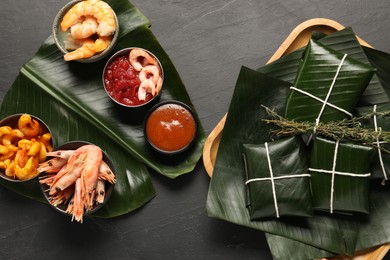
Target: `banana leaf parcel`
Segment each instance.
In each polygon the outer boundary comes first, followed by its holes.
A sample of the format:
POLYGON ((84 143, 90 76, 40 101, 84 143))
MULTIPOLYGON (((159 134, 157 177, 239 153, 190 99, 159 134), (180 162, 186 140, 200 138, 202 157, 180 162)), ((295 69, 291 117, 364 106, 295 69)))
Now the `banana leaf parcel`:
POLYGON ((347 116, 352 117, 352 112, 374 74, 374 70, 370 65, 364 64, 350 57, 346 54, 341 53, 318 42, 311 40, 307 46, 298 72, 291 92, 287 100, 285 115, 286 118, 297 121, 317 121, 326 122, 336 120, 341 120, 347 116))
POLYGON ((311 183, 314 209, 329 211, 331 213, 337 212, 348 213, 359 212, 369 214, 369 191, 370 163, 371 160, 370 155, 372 148, 364 146, 347 143, 336 142, 317 137, 314 141, 310 161, 311 183))
POLYGON ((250 144, 244 144, 244 156, 247 179, 246 184, 248 195, 248 207, 252 221, 260 218, 290 216, 310 217, 312 214, 312 204, 310 188, 310 175, 308 172, 308 165, 304 149, 304 145, 300 137, 291 137, 260 145, 250 144))
MULTIPOLYGON (((353 255, 355 251, 379 245, 390 241, 390 225, 387 220, 390 215, 390 195, 388 188, 371 182, 369 198, 370 208, 370 214, 366 217, 361 216, 355 217, 332 215, 315 214, 310 218, 300 218, 300 222, 290 218, 282 220, 251 221, 245 201, 245 173, 241 154, 243 143, 255 143, 260 144, 271 141, 270 132, 273 128, 261 121, 269 116, 261 107, 261 104, 271 108, 280 115, 284 114, 286 101, 302 60, 304 49, 300 49, 258 69, 258 73, 247 68, 242 68, 236 83, 219 147, 212 179, 210 185, 206 206, 208 216, 220 219, 266 232, 270 248, 275 259, 312 259, 342 254, 347 255, 353 255)), ((376 70, 375 74, 357 105, 362 107, 389 103, 390 83, 390 54, 360 46, 352 30, 348 28, 321 39, 317 38, 319 42, 366 64, 371 64, 376 70)))

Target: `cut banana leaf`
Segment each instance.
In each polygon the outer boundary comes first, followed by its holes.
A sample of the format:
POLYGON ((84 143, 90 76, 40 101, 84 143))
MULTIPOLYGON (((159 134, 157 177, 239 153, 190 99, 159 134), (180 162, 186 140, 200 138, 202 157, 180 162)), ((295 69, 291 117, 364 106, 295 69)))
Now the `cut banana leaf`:
MULTIPOLYGON (((195 116, 198 123, 198 135, 191 149, 177 156, 166 157, 156 153, 145 142, 143 134, 143 114, 136 114, 122 110, 115 105, 106 94, 102 82, 102 73, 105 63, 109 57, 96 63, 65 62, 53 39, 49 37, 43 44, 34 57, 21 68, 20 74, 2 101, 0 111, 0 118, 16 113, 29 113, 42 118, 53 132, 56 145, 73 140, 80 140, 89 141, 101 146, 112 158, 117 169, 118 181, 112 198, 105 208, 97 213, 107 217, 116 216, 130 211, 140 206, 155 196, 155 192, 149 177, 146 165, 167 177, 172 178, 191 172, 201 157, 205 135, 197 114, 195 116)), ((120 36, 113 53, 123 48, 138 46, 149 50, 157 56, 162 64, 165 78, 162 93, 159 101, 175 99, 183 102, 194 108, 179 75, 171 61, 149 28, 150 24, 148 19, 127 0, 107 1, 117 14, 120 25, 120 36)), ((36 185, 30 183, 23 188, 2 181, 3 185, 31 198, 42 200, 36 185)))
POLYGON ((266 237, 267 241, 270 246, 270 250, 274 260, 297 259, 304 260, 308 260, 319 259, 319 256, 326 257, 332 257, 336 254, 302 243, 298 242, 292 239, 284 238, 286 237, 266 233, 266 237))
POLYGON ((211 181, 206 206, 207 212, 209 216, 225 220, 234 223, 265 231, 270 233, 287 237, 331 252, 353 254, 355 247, 358 223, 341 218, 335 219, 320 215, 316 215, 311 218, 289 218, 282 221, 273 220, 263 221, 251 221, 249 213, 246 207, 245 174, 242 156, 242 143, 260 144, 270 141, 270 134, 271 126, 266 124, 261 120, 268 117, 261 105, 265 105, 279 113, 284 112, 284 103, 289 91, 289 83, 275 79, 264 74, 243 67, 239 75, 229 109, 217 156, 216 162, 211 181))
POLYGON ((373 68, 354 59, 345 54, 338 52, 311 39, 305 50, 304 56, 302 61, 294 83, 294 88, 287 99, 285 114, 284 116, 289 119, 301 122, 306 121, 315 122, 318 118, 320 122, 326 122, 340 120, 350 115, 358 102, 371 79, 374 73, 373 68))

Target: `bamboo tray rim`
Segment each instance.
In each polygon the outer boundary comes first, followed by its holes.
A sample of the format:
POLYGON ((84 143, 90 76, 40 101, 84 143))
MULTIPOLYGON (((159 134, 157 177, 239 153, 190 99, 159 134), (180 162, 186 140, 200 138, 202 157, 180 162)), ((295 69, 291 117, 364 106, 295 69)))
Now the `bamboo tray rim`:
MULTIPOLYGON (((328 34, 345 28, 343 25, 333 20, 325 18, 314 18, 305 21, 295 27, 268 61, 267 64, 270 63, 291 52, 307 45, 309 39, 313 31, 317 30, 328 34)), ((207 137, 203 149, 203 163, 207 173, 211 178, 213 172, 219 144, 222 134, 227 115, 227 112, 207 137)), ((358 251, 353 258, 336 258, 339 259, 362 260, 380 260, 386 255, 390 248, 390 243, 381 245, 374 248, 358 251)), ((364 46, 374 48, 360 37, 357 37, 360 44, 364 46)))

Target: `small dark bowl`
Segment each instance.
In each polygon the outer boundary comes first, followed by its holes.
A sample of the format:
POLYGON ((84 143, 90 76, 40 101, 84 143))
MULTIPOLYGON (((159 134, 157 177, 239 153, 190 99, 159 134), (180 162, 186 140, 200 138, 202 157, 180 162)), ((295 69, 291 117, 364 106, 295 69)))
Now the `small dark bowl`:
POLYGON ((141 111, 146 107, 150 107, 159 98, 163 88, 163 85, 162 87, 158 93, 151 99, 138 105, 128 105, 120 102, 110 95, 109 92, 106 87, 105 81, 105 77, 106 71, 110 63, 114 61, 117 57, 124 55, 129 55, 130 51, 134 49, 138 49, 142 50, 146 52, 154 58, 157 62, 161 73, 161 77, 163 82, 162 84, 164 85, 164 73, 163 68, 158 58, 151 52, 145 49, 137 47, 130 47, 121 50, 112 55, 108 61, 107 62, 103 70, 102 76, 102 80, 104 88, 107 94, 113 102, 114 102, 122 108, 131 109, 129 110, 136 111, 141 111))
MULTIPOLYGON (((21 114, 14 114, 9 116, 5 118, 0 121, 0 127, 3 126, 9 126, 13 129, 19 128, 18 127, 18 121, 20 117, 24 113, 19 113, 21 114)), ((34 177, 26 180, 14 179, 6 175, 4 169, 0 169, 0 177, 8 181, 13 182, 24 182, 32 180, 36 178, 38 177, 36 176, 34 177)), ((39 122, 40 126, 42 127, 43 133, 49 133, 52 135, 50 130, 46 123, 44 122, 39 118, 33 115, 29 114, 31 118, 39 122)), ((51 144, 52 148, 54 145, 53 140, 51 137, 51 144)))
POLYGON ((196 139, 198 126, 194 112, 189 106, 182 102, 174 100, 172 101, 165 101, 158 104, 151 108, 147 114, 144 123, 144 136, 149 145, 156 151, 165 155, 173 155, 181 153, 190 148, 196 139), (173 111, 176 112, 172 114, 173 111))
MULTIPOLYGON (((84 212, 83 218, 84 217, 93 213, 99 210, 109 199, 113 191, 115 184, 112 184, 106 181, 105 184, 105 195, 104 202, 100 204, 95 204, 91 210, 84 212)), ((49 203, 49 205, 57 211, 63 214, 69 216, 73 215, 66 213, 67 205, 61 204, 57 206, 50 204, 49 199, 50 196, 47 190, 49 187, 45 184, 39 183, 44 196, 49 203)), ((54 151, 63 150, 75 150, 84 145, 88 145, 92 143, 82 141, 71 141, 55 148, 54 151)), ((103 154, 103 161, 107 163, 111 170, 115 173, 115 170, 112 162, 108 155, 102 150, 103 154)), ((44 176, 47 174, 43 172, 40 176, 44 176)), ((50 159, 52 158, 47 158, 50 159)))
MULTIPOLYGON (((72 1, 68 3, 63 7, 60 10, 55 17, 52 28, 52 33, 55 43, 59 49, 63 54, 67 54, 69 52, 66 48, 65 44, 67 36, 69 30, 65 32, 62 32, 60 24, 65 14, 76 4, 84 0, 75 0, 77 1, 72 1)), ((101 52, 96 54, 89 58, 80 59, 75 61, 83 63, 90 63, 98 61, 108 56, 114 48, 118 41, 119 33, 119 22, 117 16, 113 10, 114 17, 116 22, 116 30, 114 34, 110 44, 105 50, 101 52)))

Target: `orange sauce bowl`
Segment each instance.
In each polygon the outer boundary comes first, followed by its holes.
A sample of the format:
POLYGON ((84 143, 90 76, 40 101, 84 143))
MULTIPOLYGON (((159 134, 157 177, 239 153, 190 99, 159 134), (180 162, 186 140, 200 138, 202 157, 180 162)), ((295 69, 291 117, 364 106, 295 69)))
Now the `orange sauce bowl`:
POLYGON ((177 154, 183 152, 189 148, 195 140, 197 133, 197 123, 192 109, 187 105, 178 101, 166 101, 158 104, 151 108, 151 109, 148 113, 144 122, 144 135, 149 145, 157 152, 167 155, 177 154))

